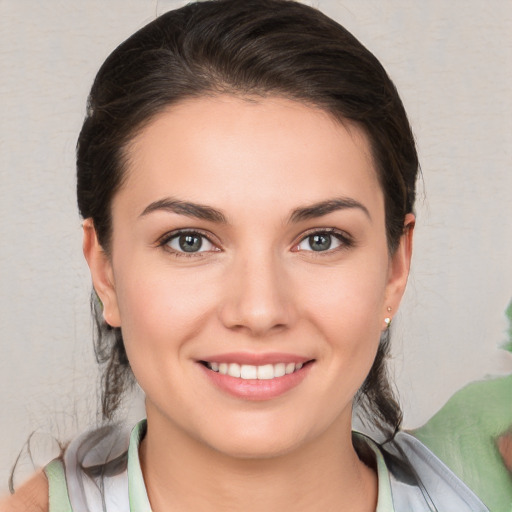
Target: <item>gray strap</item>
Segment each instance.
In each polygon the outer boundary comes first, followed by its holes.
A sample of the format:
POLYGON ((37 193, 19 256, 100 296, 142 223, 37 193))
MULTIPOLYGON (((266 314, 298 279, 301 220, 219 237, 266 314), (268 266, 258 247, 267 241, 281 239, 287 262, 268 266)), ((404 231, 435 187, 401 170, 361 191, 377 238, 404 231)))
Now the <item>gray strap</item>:
POLYGON ((404 432, 399 432, 393 440, 383 445, 382 450, 389 470, 394 504, 396 512, 424 511, 429 512, 489 512, 488 508, 480 500, 456 475, 425 446, 412 436, 404 432))

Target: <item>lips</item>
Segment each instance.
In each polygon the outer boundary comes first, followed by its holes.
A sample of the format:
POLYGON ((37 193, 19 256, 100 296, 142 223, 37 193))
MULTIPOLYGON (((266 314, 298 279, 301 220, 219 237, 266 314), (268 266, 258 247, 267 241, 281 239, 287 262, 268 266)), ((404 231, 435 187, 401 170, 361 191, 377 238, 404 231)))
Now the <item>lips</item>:
POLYGON ((279 396, 299 385, 308 373, 315 360, 287 354, 247 354, 225 354, 210 357, 206 360, 199 361, 207 378, 217 387, 233 396, 247 400, 268 400, 279 396))

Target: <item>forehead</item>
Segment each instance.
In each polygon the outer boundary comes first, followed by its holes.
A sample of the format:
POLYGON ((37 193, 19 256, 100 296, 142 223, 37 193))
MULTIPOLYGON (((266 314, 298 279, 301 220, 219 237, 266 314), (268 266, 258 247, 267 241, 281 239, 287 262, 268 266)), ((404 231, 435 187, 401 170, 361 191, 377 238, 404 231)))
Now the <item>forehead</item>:
POLYGON ((324 111, 295 101, 276 97, 260 98, 242 98, 230 96, 217 96, 187 100, 173 106, 156 116, 132 141, 127 150, 127 175, 118 198, 129 196, 138 207, 155 200, 156 196, 170 195, 220 206, 229 205, 239 198, 248 206, 252 203, 275 203, 292 208, 294 202, 306 203, 321 200, 327 196, 340 195, 372 201, 381 193, 367 137, 358 127, 350 123, 341 123, 324 111))

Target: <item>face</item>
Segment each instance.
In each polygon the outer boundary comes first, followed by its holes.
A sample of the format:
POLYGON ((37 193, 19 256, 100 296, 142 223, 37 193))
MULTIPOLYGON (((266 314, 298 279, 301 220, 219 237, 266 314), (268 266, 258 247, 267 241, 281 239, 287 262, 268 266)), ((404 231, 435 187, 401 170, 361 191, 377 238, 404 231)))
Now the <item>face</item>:
POLYGON ((107 258, 98 246, 92 225, 86 225, 84 246, 108 324, 121 327, 129 360, 137 381, 146 393, 149 424, 227 454, 240 457, 258 457, 288 452, 331 435, 350 432, 352 400, 373 362, 389 308, 396 312, 406 281, 410 256, 410 236, 405 234, 395 255, 388 255, 383 198, 366 138, 355 126, 337 123, 325 112, 283 98, 247 99, 223 96, 185 101, 160 114, 133 141, 128 150, 127 180, 112 202, 113 232, 111 256, 107 258))

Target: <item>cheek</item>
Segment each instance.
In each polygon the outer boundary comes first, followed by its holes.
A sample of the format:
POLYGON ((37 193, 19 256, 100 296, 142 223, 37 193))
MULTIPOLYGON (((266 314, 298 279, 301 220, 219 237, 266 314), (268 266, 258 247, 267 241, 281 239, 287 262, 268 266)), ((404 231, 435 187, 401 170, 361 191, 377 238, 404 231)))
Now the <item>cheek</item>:
POLYGON ((202 285, 198 280, 182 273, 165 272, 161 267, 157 273, 146 264, 138 276, 138 265, 130 265, 130 272, 120 274, 116 282, 119 301, 122 333, 128 359, 135 378, 148 397, 153 401, 174 408, 180 407, 179 394, 169 393, 169 389, 180 389, 181 381, 189 368, 190 354, 194 347, 209 318, 215 296, 211 287, 202 285))
POLYGON ((350 382, 351 392, 355 393, 368 373, 373 363, 380 339, 383 323, 382 312, 385 299, 387 270, 386 262, 373 259, 365 261, 361 267, 340 268, 338 272, 325 272, 324 276, 319 272, 309 278, 305 276, 296 295, 303 306, 301 316, 314 326, 315 331, 326 341, 326 351, 324 355, 329 362, 329 370, 332 383, 342 379, 345 387, 350 382))
POLYGON ((324 326, 334 329, 341 329, 343 332, 361 330, 361 334, 379 331, 383 320, 381 316, 385 299, 387 269, 384 263, 369 261, 357 268, 326 269, 325 271, 305 274, 297 290, 296 296, 299 303, 303 304, 303 314, 310 314, 312 320, 316 320, 324 326))
POLYGON ((215 288, 199 276, 200 273, 180 272, 173 272, 160 266, 154 270, 148 264, 140 265, 135 261, 124 266, 126 273, 121 267, 116 279, 116 286, 123 336, 127 350, 135 357, 151 358, 152 353, 157 360, 160 350, 168 349, 171 345, 175 349, 195 336, 203 327, 215 305, 215 288))

